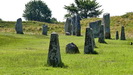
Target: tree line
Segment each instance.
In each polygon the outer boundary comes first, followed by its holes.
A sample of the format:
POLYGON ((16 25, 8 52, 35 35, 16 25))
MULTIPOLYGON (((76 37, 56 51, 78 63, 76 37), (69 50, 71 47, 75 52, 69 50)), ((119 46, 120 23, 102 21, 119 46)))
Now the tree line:
MULTIPOLYGON (((32 0, 26 4, 25 5, 25 9, 23 13, 23 16, 26 20, 37 21, 52 23, 58 22, 57 21, 57 19, 53 17, 52 16, 51 12, 52 12, 45 2, 44 2, 40 0, 32 0)), ((67 18, 72 16, 76 14, 79 14, 81 18, 81 19, 95 17, 97 17, 104 11, 99 9, 101 6, 102 5, 98 5, 100 4, 95 1, 97 0, 75 0, 74 3, 73 3, 68 6, 66 6, 65 4, 64 9, 68 11, 68 14, 67 14, 63 17, 67 18)))

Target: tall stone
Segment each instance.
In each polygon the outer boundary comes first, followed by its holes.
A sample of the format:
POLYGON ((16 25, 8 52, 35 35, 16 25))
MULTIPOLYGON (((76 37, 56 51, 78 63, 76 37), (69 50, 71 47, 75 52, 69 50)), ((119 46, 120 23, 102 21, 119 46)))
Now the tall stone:
POLYGON ((15 25, 15 29, 17 34, 23 34, 23 31, 22 20, 20 17, 18 20, 17 18, 17 21, 15 25))
POLYGON ((48 27, 47 25, 43 25, 42 28, 42 33, 43 35, 47 35, 48 27))
POLYGON ((49 47, 48 58, 47 63, 49 66, 58 67, 62 67, 63 65, 61 59, 60 49, 58 37, 58 34, 54 32, 54 33, 51 34, 49 47))
MULTIPOLYGON (((95 41, 94 34, 93 34, 92 35, 93 39, 93 47, 96 48, 97 48, 95 41)), ((92 28, 92 32, 93 33, 93 30, 92 28)))
POLYGON ((67 18, 66 20, 65 27, 65 33, 67 33, 71 34, 72 27, 71 22, 71 18, 67 18))
POLYGON ((86 28, 85 40, 84 49, 84 54, 87 54, 94 53, 94 49, 93 38, 92 28, 86 28))
POLYGON ((110 14, 109 13, 105 13, 103 16, 103 23, 105 27, 105 38, 107 39, 111 39, 110 26, 110 14))
POLYGON ((119 38, 119 33, 120 32, 116 31, 116 40, 120 39, 119 38))
POLYGON ((71 16, 71 20, 72 30, 71 31, 72 35, 75 35, 77 33, 75 31, 76 27, 75 22, 76 18, 75 14, 72 18, 71 16))
POLYGON ((105 40, 104 29, 104 25, 101 25, 100 28, 100 32, 98 42, 101 43, 106 43, 105 40))
POLYGON ((121 28, 121 35, 120 39, 122 40, 126 40, 125 34, 125 30, 123 25, 121 28))
POLYGON ((94 29, 93 30, 94 38, 98 38, 99 36, 100 28, 101 22, 101 20, 100 20, 93 22, 89 23, 90 28, 94 29))
POLYGON ((77 36, 81 36, 81 28, 80 21, 81 19, 79 15, 76 15, 75 18, 75 27, 76 25, 75 30, 75 35, 77 36))

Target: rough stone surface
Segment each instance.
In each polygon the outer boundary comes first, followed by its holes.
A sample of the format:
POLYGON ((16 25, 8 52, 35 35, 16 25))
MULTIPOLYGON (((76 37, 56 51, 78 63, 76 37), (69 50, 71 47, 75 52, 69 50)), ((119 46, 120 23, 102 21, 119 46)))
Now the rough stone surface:
POLYGON ((110 28, 110 14, 109 13, 105 13, 103 16, 103 24, 105 27, 105 39, 111 39, 110 28))
POLYGON ((54 32, 54 33, 51 34, 50 43, 49 47, 48 58, 47 63, 49 66, 58 67, 62 67, 62 63, 61 58, 60 49, 58 37, 58 34, 54 32))
POLYGON ((79 53, 80 53, 78 47, 73 43, 68 43, 70 44, 66 45, 66 53, 72 54, 79 53))
POLYGON ((71 17, 71 33, 72 35, 81 36, 81 28, 80 21, 81 19, 79 15, 73 15, 75 16, 71 17))
POLYGON ((89 23, 90 28, 94 29, 93 30, 94 38, 98 38, 99 36, 100 28, 101 22, 101 20, 100 20, 93 22, 89 23))
POLYGON ((71 35, 72 30, 71 19, 72 18, 68 18, 66 19, 65 28, 65 32, 69 32, 71 35))
POLYGON ((125 34, 125 30, 123 25, 121 28, 121 38, 119 39, 123 40, 126 40, 125 34))
POLYGON ((105 40, 104 29, 104 25, 101 25, 100 28, 100 32, 98 42, 101 43, 106 43, 105 40))
POLYGON ((81 19, 79 15, 76 15, 75 18, 75 27, 76 25, 75 30, 75 35, 77 36, 81 36, 81 28, 80 21, 81 19))
POLYGON ((116 40, 120 39, 119 38, 119 33, 120 32, 116 31, 116 40))
POLYGON ((20 18, 18 19, 17 20, 17 21, 15 25, 15 29, 17 34, 23 34, 23 30, 22 27, 23 29, 22 23, 22 19, 20 18))
POLYGON ((43 35, 47 35, 48 27, 47 25, 43 25, 42 28, 42 33, 43 35))
POLYGON ((75 24, 76 16, 74 15, 71 19, 72 30, 71 31, 72 35, 75 35, 76 33, 75 31, 76 27, 75 29, 76 25, 75 24))
MULTIPOLYGON (((94 34, 93 34, 92 35, 93 41, 93 47, 96 48, 97 48, 95 41, 94 34)), ((92 32, 93 33, 93 30, 92 28, 92 32)))
POLYGON ((94 50, 93 37, 92 28, 86 28, 85 40, 84 49, 84 54, 89 54, 94 52, 94 50))

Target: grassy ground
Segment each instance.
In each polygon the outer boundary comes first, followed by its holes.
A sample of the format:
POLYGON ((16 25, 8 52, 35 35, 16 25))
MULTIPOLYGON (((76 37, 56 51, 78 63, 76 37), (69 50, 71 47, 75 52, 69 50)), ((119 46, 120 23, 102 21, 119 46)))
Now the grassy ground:
POLYGON ((0 35, 0 74, 3 75, 50 75, 97 75, 128 75, 133 74, 133 55, 132 57, 133 51, 133 46, 131 45, 130 44, 131 40, 127 39, 129 40, 124 41, 111 39, 112 40, 107 40, 105 41, 109 44, 101 44, 97 42, 97 38, 96 40, 95 38, 96 44, 98 48, 95 48, 95 52, 96 51, 100 54, 95 55, 91 54, 83 54, 84 44, 84 36, 78 37, 74 36, 70 36, 60 35, 59 37, 61 53, 61 57, 63 62, 67 67, 61 68, 54 68, 47 66, 46 67, 47 61, 47 56, 49 44, 49 40, 50 36, 37 35, 33 35, 29 34, 22 35, 11 33, 5 33, 1 32, 0 35), (73 42, 79 47, 80 53, 81 54, 66 54, 65 51, 65 46, 69 43, 70 43, 73 42))
POLYGON ((62 23, 53 24, 43 23, 45 22, 27 21, 23 22, 24 35, 15 34, 15 32, 14 28, 15 22, 0 21, 0 75, 54 75, 105 75, 129 75, 133 74, 133 45, 130 45, 130 41, 131 43, 133 39, 133 20, 133 16, 126 17, 120 16, 113 16, 115 17, 111 17, 111 35, 112 39, 105 41, 109 44, 103 44, 97 43, 98 39, 95 39, 97 48, 95 48, 95 51, 99 53, 97 54, 84 54, 84 39, 85 29, 88 25, 88 23, 93 21, 100 20, 102 19, 98 18, 85 19, 81 21, 82 31, 81 29, 82 33, 83 36, 78 37, 74 36, 65 36, 64 33, 64 24, 62 23), (61 52, 61 56, 62 60, 66 67, 62 68, 55 68, 47 66, 47 60, 49 44, 50 35, 47 36, 41 35, 42 29, 42 25, 44 24, 48 25, 49 29, 48 34, 49 34, 54 31, 58 33, 59 33, 60 48, 61 52), (65 48, 67 44, 72 42, 74 43, 79 47, 80 53, 81 54, 66 54, 65 52, 65 48), (125 27, 125 31, 127 40, 123 41, 119 40, 115 40, 115 33, 118 29, 120 35, 121 26, 124 25, 125 27))

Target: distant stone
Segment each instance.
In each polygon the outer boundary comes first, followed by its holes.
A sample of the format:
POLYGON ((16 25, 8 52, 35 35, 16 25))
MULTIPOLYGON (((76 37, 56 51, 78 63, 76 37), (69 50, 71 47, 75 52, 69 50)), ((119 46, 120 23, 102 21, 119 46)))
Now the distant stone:
POLYGON ((111 39, 110 26, 110 14, 109 13, 105 13, 103 16, 103 24, 105 27, 105 38, 107 39, 111 39))
POLYGON ((67 35, 72 35, 68 32, 64 33, 67 35))
POLYGON ((15 25, 15 29, 17 34, 25 34, 23 32, 22 19, 20 18, 18 19, 17 20, 17 21, 15 25))
MULTIPOLYGON (((95 41, 94 34, 93 34, 92 35, 93 40, 93 44, 94 48, 97 48, 95 41)), ((93 30, 92 28, 92 32, 93 33, 93 30)))
POLYGON ((42 28, 42 33, 43 35, 47 35, 48 27, 47 25, 43 25, 42 28))
POLYGON ((65 27, 65 32, 69 32, 70 34, 70 36, 72 31, 71 18, 67 18, 66 20, 65 27))
POLYGON ((75 27, 76 25, 75 30, 75 35, 77 36, 81 36, 81 28, 80 21, 81 19, 79 15, 76 15, 75 18, 75 27))
POLYGON ((121 28, 121 38, 119 39, 123 40, 126 40, 125 34, 125 30, 123 25, 121 28))
POLYGON ((58 34, 54 32, 54 33, 51 34, 49 47, 48 58, 47 63, 49 66, 58 67, 62 67, 63 65, 62 61, 61 60, 60 47, 59 45, 58 34))
POLYGON ((75 19, 76 21, 76 17, 75 14, 72 18, 71 16, 71 20, 72 30, 71 31, 72 35, 75 35, 76 34, 75 30, 76 32, 75 28, 76 30, 75 19))
POLYGON ((120 39, 119 38, 119 33, 120 32, 116 31, 116 40, 120 39))
POLYGON ((89 23, 90 28, 94 29, 93 30, 94 38, 98 38, 99 36, 100 28, 101 22, 101 20, 100 20, 93 22, 89 23))
POLYGON ((72 54, 79 53, 80 53, 78 47, 73 43, 68 43, 70 44, 66 45, 66 53, 72 54))
POLYGON ((84 54, 87 54, 94 53, 94 48, 93 39, 93 35, 92 28, 86 28, 85 40, 84 49, 84 54))
POLYGON ((101 25, 100 28, 100 32, 98 42, 101 43, 106 43, 105 40, 104 29, 104 25, 101 25))

